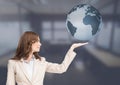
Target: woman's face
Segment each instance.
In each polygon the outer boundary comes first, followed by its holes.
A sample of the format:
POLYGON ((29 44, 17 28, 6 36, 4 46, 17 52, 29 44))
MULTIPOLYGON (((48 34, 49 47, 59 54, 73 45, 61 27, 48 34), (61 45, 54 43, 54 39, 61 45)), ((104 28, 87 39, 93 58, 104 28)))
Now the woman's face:
POLYGON ((36 40, 36 42, 32 44, 32 52, 39 52, 40 50, 41 45, 39 37, 37 42, 36 40))

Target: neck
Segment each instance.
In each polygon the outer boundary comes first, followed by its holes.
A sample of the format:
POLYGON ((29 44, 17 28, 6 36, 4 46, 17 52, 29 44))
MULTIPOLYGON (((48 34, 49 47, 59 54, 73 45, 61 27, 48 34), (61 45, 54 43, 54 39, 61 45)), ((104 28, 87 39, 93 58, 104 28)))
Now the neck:
POLYGON ((30 61, 33 56, 33 53, 30 53, 28 59, 27 57, 27 61, 30 61))

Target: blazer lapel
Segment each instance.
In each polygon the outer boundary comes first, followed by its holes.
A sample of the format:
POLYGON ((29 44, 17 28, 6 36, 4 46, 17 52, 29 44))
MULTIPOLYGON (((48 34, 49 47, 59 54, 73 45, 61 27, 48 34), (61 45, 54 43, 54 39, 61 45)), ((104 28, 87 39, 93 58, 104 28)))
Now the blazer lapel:
POLYGON ((23 62, 20 62, 19 64, 21 69, 25 75, 27 79, 31 82, 31 80, 23 64, 23 62))

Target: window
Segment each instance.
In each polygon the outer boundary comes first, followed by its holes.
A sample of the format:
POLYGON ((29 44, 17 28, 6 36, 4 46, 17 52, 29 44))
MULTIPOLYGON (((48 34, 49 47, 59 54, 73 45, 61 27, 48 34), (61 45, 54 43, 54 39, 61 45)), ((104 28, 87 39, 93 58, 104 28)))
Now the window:
POLYGON ((52 21, 43 21, 42 24, 42 36, 43 40, 47 41, 52 44, 67 44, 72 42, 72 37, 68 32, 66 28, 66 22, 64 21, 60 21, 58 20, 54 21, 50 20, 52 21))

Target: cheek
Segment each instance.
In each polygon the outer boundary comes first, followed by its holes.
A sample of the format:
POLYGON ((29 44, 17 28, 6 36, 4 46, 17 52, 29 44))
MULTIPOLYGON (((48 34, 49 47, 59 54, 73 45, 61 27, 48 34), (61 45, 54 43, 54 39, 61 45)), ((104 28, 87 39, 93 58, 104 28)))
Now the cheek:
POLYGON ((34 44, 33 43, 32 48, 35 48, 36 46, 36 44, 34 44))
POLYGON ((40 49, 40 43, 36 42, 37 43, 33 43, 32 46, 32 51, 39 51, 40 49))
POLYGON ((36 45, 34 43, 32 46, 33 51, 35 49, 36 45))
POLYGON ((34 50, 38 48, 38 44, 36 43, 35 42, 32 46, 33 51, 34 50))

